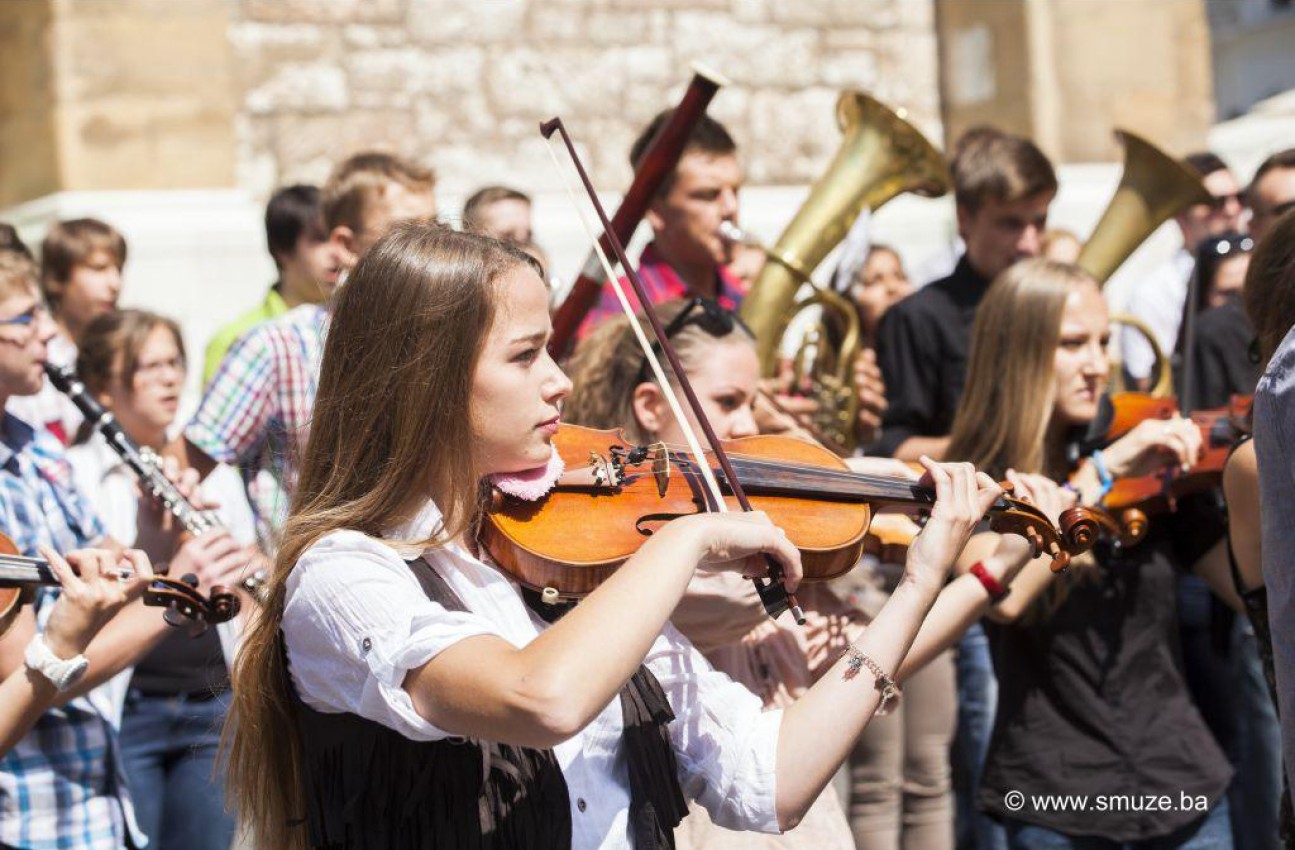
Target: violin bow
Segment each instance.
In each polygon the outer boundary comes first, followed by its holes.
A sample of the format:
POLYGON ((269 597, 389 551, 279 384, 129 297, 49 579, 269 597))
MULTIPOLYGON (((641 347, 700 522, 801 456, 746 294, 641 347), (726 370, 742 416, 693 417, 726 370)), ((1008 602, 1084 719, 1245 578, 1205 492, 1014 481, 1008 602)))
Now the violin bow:
MULTIPOLYGON (((605 238, 631 285, 661 349, 666 356, 690 407, 736 499, 743 510, 750 513, 753 509, 729 460, 706 415, 666 334, 642 281, 627 257, 623 246, 610 222, 561 118, 556 117, 539 125, 541 133, 550 142, 555 132, 559 134, 603 228, 605 238)), ((670 406, 685 435, 687 442, 718 511, 727 511, 723 495, 697 438, 686 418, 652 346, 647 340, 616 274, 598 241, 580 213, 581 219, 596 250, 622 307, 670 406)), ((782 581, 784 574, 781 566, 770 556, 765 554, 768 577, 751 579, 769 616, 775 618, 788 609, 798 624, 804 624, 804 615, 794 595, 787 593, 782 581)), ((560 173, 562 168, 550 144, 549 151, 560 173)), ((579 205, 568 185, 568 191, 578 211, 579 205)))

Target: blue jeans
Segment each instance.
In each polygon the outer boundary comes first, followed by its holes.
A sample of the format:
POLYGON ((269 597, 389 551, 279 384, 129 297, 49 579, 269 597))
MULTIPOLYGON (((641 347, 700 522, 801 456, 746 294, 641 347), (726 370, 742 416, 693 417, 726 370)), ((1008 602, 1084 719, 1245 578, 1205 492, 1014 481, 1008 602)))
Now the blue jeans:
POLYGON ((1204 816, 1164 836, 1133 842, 1120 842, 1093 836, 1069 836, 1047 828, 1010 819, 1004 819, 1010 850, 1232 850, 1233 846, 1227 799, 1222 797, 1204 816))
POLYGON ((203 701, 174 697, 145 696, 132 688, 127 697, 120 736, 122 755, 139 826, 149 838, 149 850, 229 850, 235 831, 235 821, 225 808, 223 764, 217 758, 221 729, 227 709, 227 696, 203 701))
POLYGON ((970 628, 956 646, 956 665, 958 700, 958 716, 957 731, 951 751, 951 766, 955 796, 956 850, 1007 850, 1006 835, 1002 825, 978 809, 976 799, 994 725, 998 691, 987 635, 979 622, 970 628))
POLYGON ((1234 705, 1235 723, 1232 758, 1235 774, 1228 793, 1228 800, 1232 813, 1233 834, 1237 850, 1279 850, 1282 845, 1279 835, 1279 808, 1282 789, 1281 737, 1279 724, 1257 650, 1256 638, 1247 618, 1238 615, 1232 635, 1229 688, 1234 705))

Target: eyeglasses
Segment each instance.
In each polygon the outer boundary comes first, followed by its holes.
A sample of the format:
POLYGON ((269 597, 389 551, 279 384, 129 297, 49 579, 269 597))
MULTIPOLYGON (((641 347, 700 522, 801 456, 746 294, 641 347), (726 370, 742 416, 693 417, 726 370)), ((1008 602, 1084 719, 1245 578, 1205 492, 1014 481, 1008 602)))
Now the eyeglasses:
POLYGON ((4 319, 0 319, 0 326, 6 326, 27 328, 31 328, 42 316, 47 317, 50 315, 48 307, 46 305, 38 303, 22 313, 16 316, 4 319))
POLYGON ((165 371, 169 370, 183 376, 186 370, 186 362, 184 358, 176 356, 168 359, 138 364, 134 372, 135 378, 140 379, 155 381, 160 379, 165 371))
MULTIPOLYGON (((724 308, 712 300, 700 297, 695 297, 663 328, 665 339, 671 339, 689 325, 696 325, 712 337, 720 338, 726 336, 739 327, 749 335, 754 336, 750 329, 737 314, 724 308)), ((644 357, 633 385, 638 385, 646 380, 649 370, 648 358, 644 357)), ((653 341, 652 348, 655 354, 663 354, 659 341, 653 341)))

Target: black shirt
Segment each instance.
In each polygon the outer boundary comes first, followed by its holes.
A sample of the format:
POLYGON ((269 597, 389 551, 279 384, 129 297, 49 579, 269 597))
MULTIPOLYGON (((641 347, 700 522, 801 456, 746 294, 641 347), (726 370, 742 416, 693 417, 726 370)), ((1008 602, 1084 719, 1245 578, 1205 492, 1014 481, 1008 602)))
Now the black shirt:
POLYGON ((1035 618, 1009 625, 991 624, 987 627, 999 682, 999 704, 979 797, 980 806, 991 813, 1075 835, 1095 835, 1123 843, 1164 835, 1203 816, 1194 806, 1203 798, 1211 806, 1225 793, 1232 770, 1187 692, 1179 657, 1175 595, 1176 562, 1191 562, 1201 549, 1182 558, 1185 539, 1175 533, 1181 523, 1161 518, 1147 539, 1121 556, 1101 551, 1095 573, 1058 579, 1070 581, 1069 594, 1053 614, 1030 612, 1035 618), (1089 795, 1087 811, 1046 809, 1033 801, 1037 795, 1089 795), (1147 795, 1169 796, 1171 811, 1162 811, 1148 805, 1147 795), (1014 789, 1024 794, 1022 807, 1008 809, 1003 796, 1014 789), (1183 794, 1192 799, 1182 811, 1183 794))
POLYGON ((1263 367, 1250 357, 1255 332, 1238 299, 1232 299, 1220 306, 1202 312, 1196 318, 1194 350, 1193 406, 1200 411, 1226 406, 1233 394, 1249 395, 1253 393, 1263 367))
POLYGON ((217 629, 211 626, 198 637, 191 637, 186 627, 171 629, 161 643, 136 666, 131 684, 145 694, 170 696, 181 694, 213 695, 228 690, 229 678, 217 629))
POLYGON ((886 311, 878 330, 877 358, 886 386, 888 408, 883 419, 881 438, 871 453, 892 456, 900 444, 911 437, 940 437, 948 435, 965 386, 973 318, 990 282, 973 269, 964 254, 950 276, 929 284, 886 311))

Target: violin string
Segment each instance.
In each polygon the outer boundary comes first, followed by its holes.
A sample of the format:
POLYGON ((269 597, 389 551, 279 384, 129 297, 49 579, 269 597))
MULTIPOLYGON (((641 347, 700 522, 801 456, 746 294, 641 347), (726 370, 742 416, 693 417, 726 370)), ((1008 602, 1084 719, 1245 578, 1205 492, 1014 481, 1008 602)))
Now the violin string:
POLYGON ((725 513, 728 509, 722 497, 722 491, 709 463, 703 462, 704 454, 697 436, 691 426, 655 352, 633 310, 623 287, 588 220, 584 208, 577 200, 574 189, 555 152, 556 141, 547 136, 545 146, 581 223, 587 238, 591 241, 604 272, 641 347, 666 400, 682 430, 691 453, 697 462, 704 480, 718 506, 718 511, 725 513))

